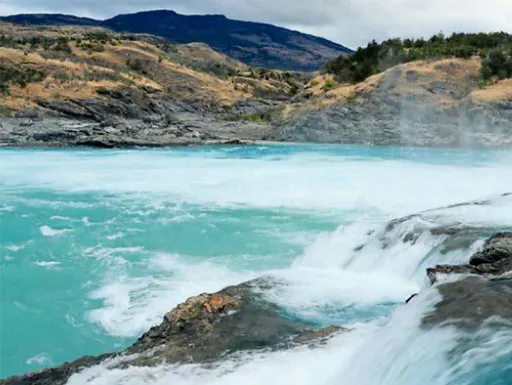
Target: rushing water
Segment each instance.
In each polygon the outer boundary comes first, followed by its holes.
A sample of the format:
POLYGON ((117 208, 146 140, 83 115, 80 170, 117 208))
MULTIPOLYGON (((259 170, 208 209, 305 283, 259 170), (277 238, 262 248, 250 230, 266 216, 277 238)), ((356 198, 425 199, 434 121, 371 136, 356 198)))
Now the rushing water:
POLYGON ((125 348, 151 326, 160 322, 163 314, 190 296, 214 291, 267 273, 287 283, 264 294, 293 316, 320 325, 341 325, 355 329, 319 348, 304 347, 283 352, 246 354, 208 368, 190 365, 110 370, 104 364, 72 377, 69 384, 246 384, 483 385, 512 383, 512 337, 509 329, 491 332, 484 328, 478 335, 465 336, 453 328, 419 329, 421 316, 440 299, 436 289, 426 289, 425 268, 435 263, 463 262, 482 244, 479 239, 466 249, 441 254, 438 249, 444 238, 421 230, 433 225, 415 217, 390 230, 385 225, 388 220, 417 212, 476 199, 497 198, 489 207, 463 207, 433 211, 436 223, 462 223, 499 229, 512 225, 512 197, 495 198, 512 190, 512 157, 508 152, 319 146, 264 146, 133 151, 49 150, 0 150, 0 302, 0 378, 62 363, 86 355, 93 355, 125 348), (404 234, 411 229, 420 229, 421 236, 414 244, 401 242, 404 234), (421 290, 421 296, 409 306, 403 306, 404 299, 421 290))

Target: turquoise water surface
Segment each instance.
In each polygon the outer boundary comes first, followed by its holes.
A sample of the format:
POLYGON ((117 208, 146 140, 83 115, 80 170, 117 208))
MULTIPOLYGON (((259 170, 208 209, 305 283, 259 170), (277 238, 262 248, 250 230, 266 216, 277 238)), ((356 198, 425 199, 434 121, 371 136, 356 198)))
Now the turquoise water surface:
POLYGON ((264 274, 284 274, 294 283, 282 305, 285 312, 319 325, 364 322, 389 315, 420 284, 402 276, 365 295, 354 289, 359 278, 347 289, 340 289, 350 278, 340 279, 327 261, 336 258, 337 246, 321 239, 339 227, 366 221, 379 221, 423 210, 512 191, 512 178, 503 178, 504 169, 509 171, 512 159, 507 152, 323 146, 206 147, 181 149, 120 151, 0 149, 0 302, 0 378, 58 364, 86 355, 94 355, 125 348, 147 329, 160 321, 163 314, 188 297, 207 291, 213 291, 264 274), (308 274, 294 272, 305 253, 308 257, 308 274))

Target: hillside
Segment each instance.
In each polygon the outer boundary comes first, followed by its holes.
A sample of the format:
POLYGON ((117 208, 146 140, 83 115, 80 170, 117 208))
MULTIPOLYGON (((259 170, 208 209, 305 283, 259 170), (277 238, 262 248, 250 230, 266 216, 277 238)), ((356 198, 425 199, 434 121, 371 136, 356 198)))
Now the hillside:
POLYGON ((60 113, 98 120, 110 114, 109 108, 115 108, 115 115, 127 118, 139 118, 152 113, 163 113, 167 110, 183 109, 193 111, 227 113, 245 100, 252 100, 263 96, 271 101, 287 98, 302 86, 301 79, 290 74, 263 70, 255 71, 241 62, 231 59, 202 44, 171 45, 164 39, 146 35, 126 35, 113 33, 99 27, 22 27, 0 22, 0 85, 3 114, 16 113, 24 110, 39 109, 43 114, 60 113))
POLYGON ((0 144, 33 145, 157 146, 207 143, 213 141, 261 140, 382 145, 455 146, 503 147, 512 145, 512 79, 503 78, 508 72, 499 71, 489 78, 485 76, 487 65, 494 71, 498 70, 492 51, 487 58, 475 55, 468 58, 446 57, 417 60, 392 66, 359 82, 348 82, 335 73, 316 73, 313 79, 300 73, 252 68, 200 43, 175 45, 162 38, 150 35, 116 33, 102 27, 80 26, 26 27, 0 22, 0 115, 23 118, 0 121, 0 144), (71 125, 64 119, 72 119, 71 125))
POLYGON ((0 18, 5 21, 19 24, 38 25, 75 25, 105 27, 118 32, 145 33, 163 37, 176 44, 183 44, 199 42, 204 43, 216 50, 251 66, 289 70, 312 71, 321 69, 328 60, 334 59, 341 54, 351 53, 351 50, 343 46, 321 38, 267 24, 232 20, 220 15, 188 16, 178 14, 172 11, 161 10, 122 15, 103 21, 58 14, 37 14, 17 15, 0 18))
POLYGON ((501 79, 497 77, 483 83, 481 76, 483 59, 475 56, 469 59, 453 58, 443 58, 435 60, 419 60, 394 66, 361 82, 352 84, 338 81, 334 75, 326 74, 317 77, 310 82, 300 96, 305 102, 292 103, 284 109, 283 122, 273 133, 272 140, 332 143, 354 143, 372 145, 403 145, 447 147, 464 146, 507 147, 512 145, 512 79, 501 79))
POLYGON ((440 33, 428 39, 390 39, 380 43, 373 41, 350 56, 342 56, 326 64, 327 73, 312 80, 301 95, 307 102, 294 104, 285 109, 284 123, 274 138, 282 140, 402 145, 457 146, 506 146, 512 144, 512 35, 502 32, 490 33, 455 33, 447 37, 440 33))
POLYGON ((82 26, 27 27, 0 22, 0 118, 0 145, 91 145, 105 147, 143 145, 175 145, 244 139, 259 139, 268 134, 270 115, 293 95, 300 92, 308 80, 303 74, 268 70, 255 70, 200 43, 180 45, 169 44, 165 39, 149 35, 122 34, 98 27, 82 26), (13 116, 22 119, 4 119, 13 116))

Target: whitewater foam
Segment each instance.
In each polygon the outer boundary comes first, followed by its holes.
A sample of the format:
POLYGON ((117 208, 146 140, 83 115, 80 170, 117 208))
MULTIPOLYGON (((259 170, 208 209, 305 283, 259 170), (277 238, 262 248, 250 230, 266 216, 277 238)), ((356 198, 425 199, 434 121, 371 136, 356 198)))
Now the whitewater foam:
POLYGON ((45 225, 46 226, 41 226, 40 229, 41 234, 45 237, 58 237, 66 233, 68 233, 72 231, 73 230, 65 229, 61 230, 57 230, 45 225))
POLYGON ((180 365, 162 366, 154 368, 132 367, 125 370, 108 369, 108 364, 101 365, 73 376, 69 381, 67 385, 121 385, 133 385, 143 383, 153 385, 161 385, 175 383, 182 385, 197 385, 201 384, 224 385, 237 385, 242 383, 249 385, 258 385, 266 383, 280 385, 305 385, 326 383, 335 375, 339 366, 360 344, 362 340, 374 330, 373 325, 366 325, 357 331, 333 338, 326 346, 312 349, 306 347, 298 348, 283 352, 266 352, 242 354, 225 361, 207 367, 199 365, 180 365))
POLYGON ((253 272, 243 273, 233 272, 226 268, 209 262, 193 263, 183 262, 188 259, 182 256, 157 253, 149 257, 148 263, 155 272, 159 272, 158 276, 129 277, 125 275, 109 276, 101 287, 89 294, 91 299, 103 301, 102 307, 89 312, 87 317, 90 322, 97 323, 111 335, 121 337, 135 337, 155 325, 160 323, 164 314, 188 298, 206 292, 216 292, 227 286, 255 278, 259 275, 253 272))
POLYGON ((44 365, 48 366, 53 365, 53 361, 51 357, 47 354, 45 353, 41 353, 28 359, 26 362, 29 365, 44 365))
POLYGON ((15 252, 17 252, 23 250, 25 247, 25 245, 10 245, 5 247, 8 251, 15 252))
MULTIPOLYGON (((354 328, 353 332, 339 336, 318 348, 303 347, 284 352, 264 352, 241 354, 210 366, 188 365, 114 369, 106 363, 73 376, 69 384, 258 384, 443 385, 477 385, 468 379, 472 373, 483 373, 481 368, 470 365, 484 356, 500 361, 506 356, 506 336, 495 335, 499 343, 493 349, 492 338, 461 355, 466 366, 455 366, 446 353, 454 350, 461 335, 449 328, 426 331, 418 324, 421 317, 439 298, 436 290, 427 290, 426 268, 436 263, 464 263, 489 233, 512 226, 512 197, 494 198, 511 190, 510 159, 492 152, 476 162, 472 156, 447 155, 445 151, 424 150, 426 155, 417 157, 390 149, 299 149, 267 146, 259 148, 195 149, 168 151, 20 151, 4 151, 0 171, 2 201, 14 210, 1 212, 1 216, 12 221, 27 217, 19 226, 24 233, 12 233, 13 239, 0 239, 2 248, 25 243, 27 247, 16 252, 16 262, 5 263, 15 276, 25 277, 25 270, 15 269, 19 262, 46 268, 28 270, 39 283, 49 274, 55 274, 54 291, 40 299, 51 298, 52 311, 63 311, 64 317, 54 320, 57 336, 68 331, 59 350, 52 346, 40 350, 55 358, 63 348, 73 350, 72 355, 55 359, 55 364, 95 351, 120 350, 152 326, 161 322, 163 315, 186 298, 266 275, 276 284, 261 294, 281 307, 283 315, 322 326, 334 324, 354 328), (479 229, 461 244, 447 244, 449 235, 435 229, 445 226, 479 229), (492 198, 492 202, 431 210, 435 208, 470 200, 492 198), (88 338, 97 342, 77 351, 67 340, 76 342, 88 338), (73 225, 73 230, 40 226, 51 218, 53 226, 73 225), (50 270, 52 262, 64 264, 63 274, 50 270), (416 216, 390 224, 390 219, 419 212, 416 216), (402 305, 411 294, 422 292, 408 307, 402 305), (55 289, 60 285, 66 286, 68 298, 55 289)), ((35 359, 30 368, 17 364, 36 352, 12 358, 10 374, 44 366, 35 359)), ((41 306, 21 300, 13 305, 16 310, 39 311, 37 320, 47 316, 41 306)), ((12 352, 24 349, 17 338, 12 352)))
POLYGON ((34 262, 33 264, 40 267, 50 268, 54 268, 61 265, 61 263, 56 261, 36 261, 38 262, 34 262))
POLYGON ((21 159, 18 154, 7 152, 2 159, 6 166, 0 170, 0 177, 9 186, 35 186, 70 192, 104 192, 120 194, 150 194, 178 204, 182 202, 222 206, 285 207, 302 209, 347 210, 355 208, 373 209, 395 215, 399 215, 488 196, 512 190, 512 180, 502 177, 508 173, 508 168, 491 157, 477 167, 471 162, 451 163, 423 163, 409 159, 376 159, 356 157, 350 155, 312 152, 284 156, 278 161, 269 159, 263 151, 271 155, 275 149, 262 150, 259 158, 209 157, 207 152, 199 151, 184 157, 182 152, 145 152, 115 151, 107 156, 92 156, 88 153, 61 153, 28 152, 21 159), (385 190, 375 186, 386 186, 385 190))
POLYGON ((120 232, 114 234, 107 236, 106 235, 106 239, 113 241, 121 238, 124 237, 124 233, 120 232))

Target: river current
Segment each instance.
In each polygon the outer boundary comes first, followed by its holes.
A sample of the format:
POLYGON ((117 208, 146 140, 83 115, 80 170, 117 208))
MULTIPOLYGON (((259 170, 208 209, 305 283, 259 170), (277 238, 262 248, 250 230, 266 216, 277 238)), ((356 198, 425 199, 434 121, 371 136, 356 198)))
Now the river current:
POLYGON ((194 384, 485 385, 512 384, 512 328, 498 332, 481 331, 461 348, 462 332, 447 326, 424 331, 420 326, 421 317, 441 299, 435 288, 429 288, 424 269, 438 263, 463 263, 483 244, 483 237, 462 250, 447 253, 438 251, 443 238, 421 230, 432 225, 413 218, 390 230, 387 221, 431 209, 437 225, 456 223, 499 229, 512 226, 512 198, 501 195, 512 191, 512 154, 504 151, 380 148, 350 146, 274 145, 243 147, 198 147, 158 150, 0 150, 0 378, 54 366, 80 357, 124 349, 152 326, 159 323, 166 312, 189 297, 268 274, 286 283, 264 294, 291 316, 318 326, 340 325, 354 330, 317 347, 301 347, 287 351, 247 353, 211 366, 181 365, 113 370, 100 366, 71 377, 69 384, 194 384), (493 200, 490 206, 443 207, 480 199, 493 200), (403 243, 404 233, 416 228, 421 233, 415 243, 403 243), (403 302, 414 292, 421 295, 407 307, 403 302))

